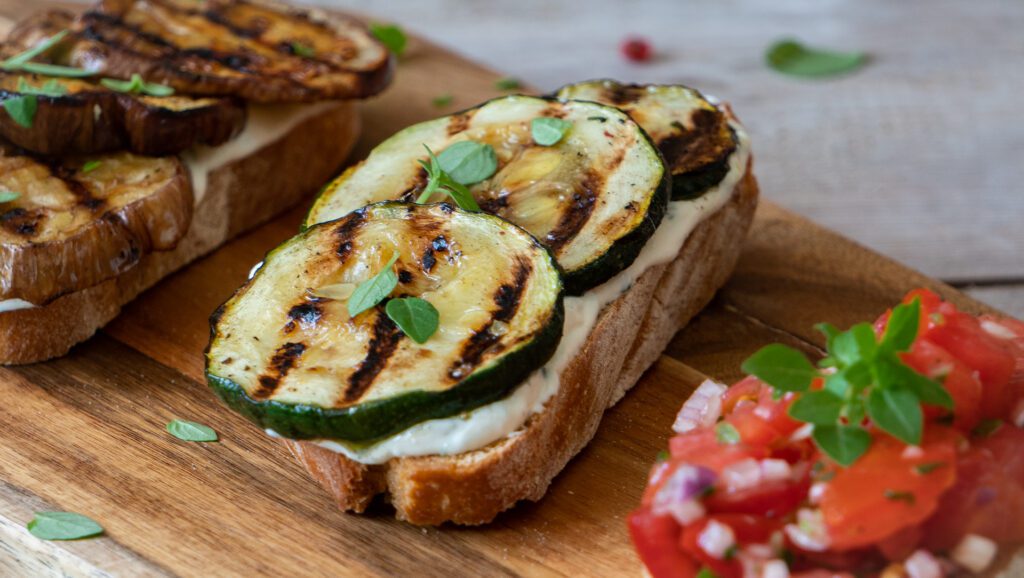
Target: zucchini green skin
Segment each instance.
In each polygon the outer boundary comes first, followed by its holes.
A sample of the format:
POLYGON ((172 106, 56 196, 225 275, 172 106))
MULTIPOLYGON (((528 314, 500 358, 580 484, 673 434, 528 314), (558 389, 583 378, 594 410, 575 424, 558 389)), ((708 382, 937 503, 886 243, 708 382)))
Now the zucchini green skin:
MULTIPOLYGON (((477 213, 472 218, 491 220, 530 239, 531 245, 541 252, 552 268, 557 290, 550 316, 540 329, 526 343, 513 343, 497 358, 476 367, 470 374, 448 389, 439 391, 415 390, 346 407, 325 407, 317 404, 284 402, 273 399, 256 399, 239 383, 213 370, 214 354, 220 334, 218 328, 235 299, 269 270, 268 265, 290 244, 298 243, 339 222, 335 221, 315 225, 268 253, 263 267, 230 299, 218 308, 211 317, 211 341, 206 351, 206 376, 209 387, 228 406, 259 426, 291 439, 332 439, 356 445, 367 445, 395 434, 423 421, 453 416, 505 398, 551 358, 561 339, 564 322, 564 289, 560 282, 561 272, 549 251, 521 229, 495 216, 477 213)), ((411 207, 403 203, 385 202, 361 209, 364 213, 375 208, 411 207)), ((420 211, 442 206, 442 212, 453 212, 459 209, 443 205, 411 205, 420 211)), ((217 350, 218 357, 226 352, 217 350)))
MULTIPOLYGON (((567 295, 578 296, 612 278, 631 264, 659 225, 667 209, 672 189, 672 177, 657 146, 641 126, 632 121, 624 112, 602 103, 580 101, 580 105, 591 107, 590 114, 605 114, 631 126, 642 143, 641 148, 649 151, 650 159, 657 164, 657 180, 652 183, 635 219, 635 224, 631 230, 618 238, 599 256, 577 268, 570 268, 561 263, 567 295)), ((487 107, 520 101, 534 101, 554 107, 565 104, 565 100, 551 96, 537 97, 515 95, 499 97, 452 115, 411 126, 395 134, 372 151, 369 158, 347 170, 318 194, 302 226, 302 230, 321 220, 337 218, 341 216, 329 208, 336 195, 344 195, 347 181, 382 151, 390 153, 399 141, 424 132, 433 127, 446 125, 448 119, 463 116, 471 116, 487 107)), ((435 153, 443 148, 444 144, 430 143, 435 153)), ((523 225, 507 215, 500 215, 518 225, 523 225)), ((417 140, 417 153, 422 150, 421 140, 417 140)), ((625 208, 637 207, 635 203, 628 203, 625 208)), ((540 243, 547 243, 542 237, 540 243)))
POLYGON ((618 108, 628 114, 648 132, 652 140, 663 154, 672 173, 672 201, 697 199, 723 180, 729 169, 729 157, 735 150, 737 142, 734 132, 727 124, 727 116, 697 90, 680 85, 651 85, 625 84, 607 79, 580 82, 564 86, 553 93, 557 98, 590 100, 618 108), (684 129, 679 119, 688 114, 704 114, 705 126, 692 130, 684 129), (649 104, 648 99, 656 102, 649 104))

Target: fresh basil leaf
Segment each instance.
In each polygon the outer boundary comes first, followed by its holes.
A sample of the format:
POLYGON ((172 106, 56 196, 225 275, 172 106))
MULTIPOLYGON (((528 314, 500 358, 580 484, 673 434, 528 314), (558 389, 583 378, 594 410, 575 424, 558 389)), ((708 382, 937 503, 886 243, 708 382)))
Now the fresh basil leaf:
POLYGON ((818 425, 831 425, 837 422, 843 407, 843 399, 830 391, 824 390, 803 392, 788 408, 788 415, 797 420, 818 425))
POLYGON ((17 68, 23 71, 42 75, 60 77, 82 78, 92 76, 96 73, 88 70, 72 67, 44 63, 30 62, 26 62, 17 68))
POLYGON ((457 205, 464 210, 475 212, 479 212, 480 208, 470 190, 466 187, 456 182, 446 175, 441 178, 443 189, 455 200, 457 205))
POLYGON ((826 348, 831 351, 832 348, 832 341, 841 332, 835 325, 825 322, 814 324, 814 329, 826 336, 826 348))
POLYGON ((952 410, 954 409, 954 401, 950 394, 941 384, 918 373, 903 363, 895 354, 878 359, 874 367, 878 382, 882 388, 893 389, 908 389, 922 402, 952 410))
POLYGON ((23 77, 19 77, 17 91, 23 94, 32 94, 41 96, 56 97, 67 95, 69 90, 56 79, 51 79, 38 87, 34 87, 23 77))
POLYGON ((3 101, 3 107, 14 121, 19 125, 25 128, 31 128, 33 124, 35 115, 37 110, 37 97, 32 94, 26 94, 24 95, 9 97, 3 101))
POLYGON ((819 375, 815 368, 802 353, 790 347, 779 344, 772 344, 764 347, 745 361, 741 367, 744 372, 755 376, 775 388, 786 391, 804 391, 808 389, 813 379, 819 375))
POLYGON ((437 331, 439 324, 439 314, 436 308, 426 300, 414 297, 398 298, 388 301, 385 309, 388 316, 401 330, 415 342, 420 344, 424 343, 437 331))
POLYGON ((736 428, 730 422, 723 421, 716 424, 715 429, 716 439, 719 444, 726 445, 738 444, 741 440, 740 434, 736 428))
POLYGON ((908 351, 914 343, 919 330, 921 303, 919 298, 915 298, 910 304, 901 304, 893 309, 886 326, 882 339, 881 347, 891 352, 897 352, 908 351))
POLYGON ((380 271, 374 276, 358 285, 349 299, 347 306, 350 317, 354 317, 363 312, 374 307, 388 296, 398 284, 398 278, 393 268, 399 257, 397 251, 380 271))
POLYGON ((394 54, 400 57, 404 53, 408 40, 406 35, 402 29, 398 26, 393 24, 374 23, 370 25, 370 32, 394 54))
POLYGON ((197 442, 215 442, 219 439, 217 433, 210 427, 200 423, 184 420, 176 419, 169 422, 166 426, 166 430, 175 437, 184 441, 197 442))
POLYGON ((497 160, 495 152, 491 145, 470 140, 457 142, 446 148, 437 156, 440 169, 446 173, 457 183, 468 186, 482 181, 492 176, 497 171, 497 160))
POLYGON ((553 146, 562 140, 568 130, 572 127, 573 123, 563 119, 547 117, 534 118, 531 122, 531 134, 535 143, 542 146, 553 146))
POLYGON ((73 540, 101 535, 105 531, 99 524, 87 516, 71 512, 37 512, 32 520, 27 525, 28 531, 36 537, 45 540, 73 540))
POLYGON ((17 192, 11 191, 0 191, 0 204, 7 203, 15 200, 20 198, 21 194, 17 192))
POLYGON ((840 465, 849 466, 866 452, 870 446, 872 440, 870 434, 861 428, 856 426, 838 424, 826 426, 815 426, 812 437, 819 449, 840 465))
POLYGON ((781 73, 793 76, 806 77, 822 77, 840 74, 852 71, 860 67, 868 60, 865 52, 842 52, 808 47, 793 39, 786 39, 774 43, 767 50, 765 56, 768 66, 781 73))
POLYGON ((496 89, 504 91, 509 91, 521 88, 522 84, 519 79, 512 77, 504 77, 495 81, 494 85, 496 89))
POLYGON ((839 361, 842 366, 850 365, 862 360, 870 360, 874 354, 877 347, 874 330, 869 323, 860 323, 843 332, 836 335, 832 341, 829 353, 839 361))
POLYGON ((312 46, 297 42, 292 42, 290 45, 291 50, 294 55, 305 58, 311 58, 315 56, 315 50, 312 46))
POLYGON ((873 388, 868 395, 866 407, 868 415, 875 425, 884 431, 910 445, 919 445, 921 440, 923 425, 923 416, 918 398, 911 391, 904 389, 873 388))
POLYGON ((82 174, 87 174, 95 170, 101 166, 103 162, 96 160, 92 160, 83 164, 81 171, 82 174))
POLYGON ((119 92, 134 94, 143 94, 156 97, 161 97, 173 95, 175 90, 172 87, 161 84, 145 82, 141 76, 137 73, 132 75, 129 81, 107 78, 101 79, 100 82, 103 86, 119 92))
POLYGON ((58 43, 68 34, 68 30, 62 30, 29 49, 13 56, 0 63, 0 68, 7 70, 16 70, 21 65, 44 53, 58 43))
POLYGON ((854 394, 866 388, 871 382, 872 376, 869 365, 863 362, 858 362, 825 376, 825 389, 844 399, 849 395, 852 389, 854 394))
POLYGON ((448 106, 452 103, 454 98, 452 94, 446 93, 438 96, 432 99, 432 105, 437 108, 443 108, 448 106))

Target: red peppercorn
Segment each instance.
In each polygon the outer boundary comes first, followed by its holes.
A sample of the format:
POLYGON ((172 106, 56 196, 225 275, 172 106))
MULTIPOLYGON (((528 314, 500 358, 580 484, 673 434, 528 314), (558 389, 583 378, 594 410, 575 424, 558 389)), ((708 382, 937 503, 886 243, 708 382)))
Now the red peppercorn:
POLYGON ((645 62, 651 59, 653 51, 649 41, 641 37, 629 37, 621 44, 620 49, 624 57, 629 60, 635 62, 645 62))

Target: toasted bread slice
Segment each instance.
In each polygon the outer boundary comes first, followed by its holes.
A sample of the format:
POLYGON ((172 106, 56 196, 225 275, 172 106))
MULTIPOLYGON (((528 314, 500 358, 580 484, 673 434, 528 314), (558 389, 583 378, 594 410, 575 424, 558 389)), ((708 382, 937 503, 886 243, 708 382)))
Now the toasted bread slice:
POLYGON ((283 441, 317 481, 333 495, 342 509, 363 512, 377 494, 386 494, 401 519, 415 524, 432 525, 450 521, 460 524, 483 524, 521 500, 539 500, 554 477, 593 438, 604 411, 619 400, 661 353, 673 335, 709 301, 733 269, 757 203, 758 191, 756 182, 749 169, 726 205, 697 226, 673 261, 648 269, 628 291, 604 308, 579 355, 564 369, 557 394, 517 432, 483 449, 457 455, 396 458, 382 465, 364 465, 309 441, 283 441))
POLYGON ((106 0, 81 16, 75 26, 76 36, 62 62, 109 76, 126 79, 136 72, 148 81, 170 85, 180 92, 203 95, 235 95, 254 102, 292 102, 365 97, 378 93, 389 83, 394 61, 389 51, 356 21, 318 12, 309 12, 261 0, 106 0))
POLYGON ((231 161, 213 170, 205 181, 205 192, 196 206, 190 228, 174 250, 152 254, 141 259, 136 266, 118 276, 84 290, 65 295, 41 307, 0 312, 0 364, 16 364, 36 362, 65 354, 73 345, 86 339, 117 315, 123 305, 170 273, 214 249, 232 237, 270 219, 312 193, 338 171, 359 135, 360 125, 356 102, 345 101, 321 105, 318 113, 307 117, 282 136, 253 153, 231 161), (282 167, 301 167, 301 170, 282 170, 282 167))
MULTIPOLYGON (((20 97, 24 94, 34 94, 37 106, 31 126, 20 125, 10 114, 0 114, 0 136, 23 149, 45 155, 80 154, 124 150, 151 156, 175 154, 197 144, 216 146, 225 142, 241 130, 245 122, 245 109, 241 102, 232 98, 189 97, 184 95, 156 96, 118 92, 101 84, 98 79, 76 79, 0 70, 0 101, 20 97)), ((0 57, 9 57, 36 45, 57 33, 70 27, 75 17, 64 11, 51 11, 38 14, 18 25, 10 34, 7 42, 0 50, 0 57)))
POLYGON ((91 287, 130 269, 146 254, 173 249, 185 234, 192 219, 193 197, 187 171, 177 157, 151 158, 122 153, 94 157, 88 166, 82 158, 57 159, 44 162, 0 145, 0 189, 18 195, 13 200, 0 204, 0 300, 16 298, 42 305, 61 295, 91 287))

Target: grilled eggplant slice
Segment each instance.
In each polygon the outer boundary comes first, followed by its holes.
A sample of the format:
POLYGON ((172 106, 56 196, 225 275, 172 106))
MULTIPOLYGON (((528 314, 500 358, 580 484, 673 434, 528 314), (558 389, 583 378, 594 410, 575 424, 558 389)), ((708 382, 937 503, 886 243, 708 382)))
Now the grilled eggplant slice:
POLYGON ((300 10, 260 0, 106 0, 80 17, 75 27, 78 39, 68 50, 66 63, 109 76, 126 79, 136 72, 148 81, 168 84, 180 92, 202 95, 233 95, 257 102, 296 102, 367 97, 377 93, 389 83, 394 63, 390 52, 370 34, 366 28, 353 20, 300 10))
POLYGON ((175 157, 153 158, 121 153, 88 158, 71 158, 46 162, 14 152, 10 147, 0 147, 0 191, 16 193, 16 198, 0 204, 0 300, 16 298, 42 305, 61 295, 91 287, 132 267, 148 252, 173 249, 187 231, 191 221, 193 200, 187 170, 175 157))
MULTIPOLYGON (((196 98, 180 95, 157 97, 116 92, 90 79, 58 78, 26 73, 0 72, 0 101, 21 96, 25 85, 35 89, 57 83, 63 94, 54 96, 36 95, 37 109, 31 127, 21 126, 7 114, 0 112, 0 137, 26 150, 45 155, 89 154, 126 149, 142 155, 163 156, 178 153, 196 144, 215 146, 222 144, 241 131, 245 122, 245 109, 240 101, 229 98, 196 98)), ((72 25, 73 17, 70 13, 55 10, 38 14, 18 25, 0 51, 0 57, 7 58, 37 44, 72 25)), ((59 53, 59 46, 53 51, 59 53)))
POLYGON ((470 188, 482 210, 503 217, 532 233, 552 251, 565 273, 566 290, 577 295, 605 281, 632 263, 659 223, 667 207, 669 179, 660 155, 642 129, 620 110, 591 102, 555 100, 524 96, 501 97, 467 111, 409 127, 378 146, 365 161, 352 168, 326 187, 307 217, 306 225, 335 219, 369 203, 388 199, 415 200, 427 184, 427 173, 416 161, 426 160, 425 144, 438 154, 453 143, 470 140, 491 144, 495 151, 499 167, 492 177, 470 188), (574 123, 565 136, 554 146, 538 146, 531 137, 531 120, 543 117, 557 117, 574 123))
POLYGON ((672 174, 672 200, 682 200, 696 198, 721 181, 729 170, 729 156, 736 150, 736 140, 725 114, 698 91, 681 85, 650 85, 622 84, 612 80, 597 80, 568 85, 557 91, 557 98, 589 100, 617 107, 629 114, 650 136, 661 151, 672 174))
POLYGON ((213 315, 211 344, 207 352, 208 383, 226 404, 262 426, 292 439, 320 438, 365 443, 389 436, 425 420, 451 416, 505 397, 548 360, 560 340, 563 320, 562 289, 557 266, 547 250, 526 232, 501 219, 481 213, 469 213, 445 204, 380 203, 352 212, 340 220, 314 226, 272 251, 256 275, 213 315), (384 303, 350 318, 344 291, 377 274, 396 253, 398 284, 391 297, 415 296, 429 301, 440 313, 440 329, 422 345, 405 336, 385 312, 384 303))

